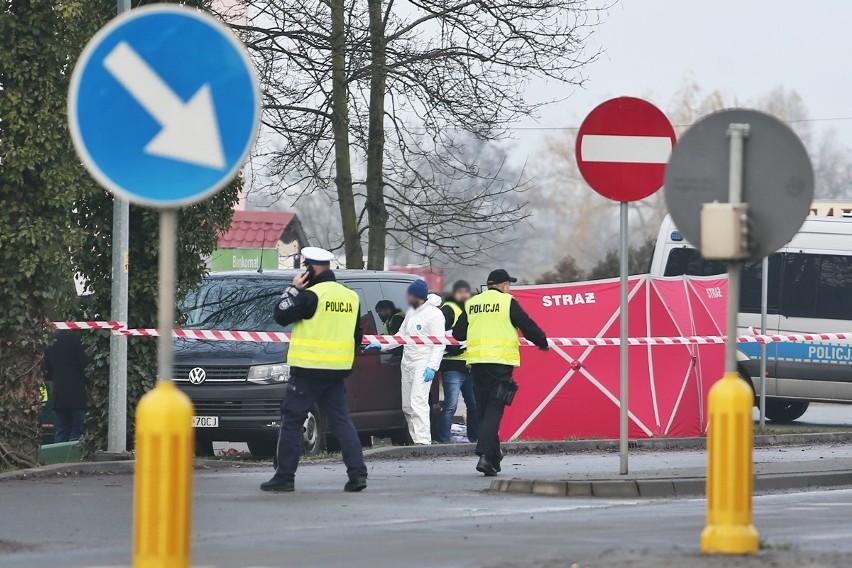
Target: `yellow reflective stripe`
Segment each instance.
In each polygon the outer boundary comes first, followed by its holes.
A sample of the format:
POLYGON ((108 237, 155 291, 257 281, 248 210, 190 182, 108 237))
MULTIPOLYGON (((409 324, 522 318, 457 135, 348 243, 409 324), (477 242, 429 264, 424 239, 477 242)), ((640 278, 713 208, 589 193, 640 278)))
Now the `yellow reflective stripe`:
POLYGON ((474 346, 487 345, 502 346, 510 348, 516 348, 520 343, 516 340, 512 341, 512 340, 484 339, 476 339, 474 340, 468 340, 467 344, 469 349, 474 346))
POLYGON ((500 353, 513 355, 516 353, 516 349, 511 346, 505 346, 485 344, 483 345, 474 346, 468 348, 468 354, 469 358, 474 358, 484 353, 500 353))
POLYGON ((352 366, 352 360, 350 359, 335 361, 336 360, 301 358, 299 360, 290 362, 289 364, 294 367, 313 369, 332 370, 351 370, 352 366))
POLYGON ((315 347, 307 347, 298 350, 297 356, 311 356, 317 358, 327 357, 331 358, 332 357, 336 358, 341 357, 345 358, 350 357, 354 357, 354 347, 345 349, 338 349, 332 350, 315 347))
POLYGON ((354 339, 350 341, 335 341, 318 339, 298 338, 291 338, 290 344, 300 347, 312 348, 310 347, 329 349, 350 349, 354 350, 354 339))
POLYGON ((346 353, 338 353, 316 352, 309 352, 300 354, 299 360, 328 361, 348 361, 353 357, 346 353))

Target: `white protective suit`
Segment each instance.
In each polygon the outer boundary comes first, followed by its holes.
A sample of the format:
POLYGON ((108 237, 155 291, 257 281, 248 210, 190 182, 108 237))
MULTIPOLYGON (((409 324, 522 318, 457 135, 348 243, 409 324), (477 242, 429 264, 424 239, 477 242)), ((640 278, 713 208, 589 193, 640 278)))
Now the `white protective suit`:
MULTIPOLYGON (((403 347, 403 355, 401 363, 402 384, 402 409, 407 421, 410 435, 415 444, 431 444, 429 394, 433 383, 424 381, 424 372, 427 367, 437 372, 440 366, 445 349, 444 345, 435 345, 407 345, 403 347)), ((445 319, 440 307, 442 301, 440 297, 434 294, 429 294, 425 303, 415 309, 410 307, 397 335, 445 336, 445 319)), ((395 346, 382 346, 383 351, 391 349, 395 346)))

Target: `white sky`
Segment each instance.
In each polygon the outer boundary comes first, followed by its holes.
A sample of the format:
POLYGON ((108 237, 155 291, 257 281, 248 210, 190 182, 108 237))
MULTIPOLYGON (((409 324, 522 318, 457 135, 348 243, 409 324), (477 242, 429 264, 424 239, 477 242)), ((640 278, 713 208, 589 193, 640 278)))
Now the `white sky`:
MULTIPOLYGON (((625 95, 647 98, 665 110, 672 96, 689 78, 707 91, 720 90, 739 102, 757 98, 780 86, 799 91, 812 119, 852 116, 852 0, 621 0, 609 12, 595 33, 593 42, 606 50, 600 59, 586 68, 588 80, 584 90, 533 82, 527 95, 533 100, 569 97, 564 101, 547 107, 537 121, 529 120, 517 126, 524 128, 543 126, 577 126, 591 109, 608 98, 625 95)), ((517 154, 534 153, 549 131, 517 129, 514 133, 517 154)), ((833 128, 845 146, 852 149, 852 123, 851 119, 815 122, 814 129, 833 128)))

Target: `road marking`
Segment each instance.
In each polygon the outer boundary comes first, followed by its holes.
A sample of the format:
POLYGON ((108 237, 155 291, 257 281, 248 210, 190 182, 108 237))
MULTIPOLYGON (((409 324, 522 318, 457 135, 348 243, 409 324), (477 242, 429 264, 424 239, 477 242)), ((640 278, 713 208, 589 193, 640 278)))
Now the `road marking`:
POLYGON ((150 115, 161 125, 162 129, 145 147, 145 153, 165 158, 220 170, 227 166, 209 83, 204 85, 185 103, 127 42, 121 42, 104 58, 104 66, 109 72, 150 115))
POLYGON ((586 162, 634 163, 661 164, 667 163, 672 149, 672 140, 668 137, 605 135, 587 135, 582 136, 581 147, 581 159, 586 162))
MULTIPOLYGON (((397 518, 361 522, 357 524, 360 528, 391 526, 410 524, 433 523, 439 520, 461 520, 477 518, 568 512, 579 510, 605 509, 615 506, 639 506, 640 501, 628 501, 608 500, 602 502, 582 503, 560 506, 523 508, 517 509, 505 509, 489 508, 485 509, 453 508, 444 510, 459 513, 451 516, 446 515, 441 517, 428 516, 397 518)), ((195 536, 196 542, 213 538, 233 536, 233 532, 226 533, 202 533, 195 536)), ((325 523, 312 525, 308 524, 301 524, 296 528, 300 531, 328 530, 329 525, 325 523)), ((541 499, 541 497, 528 496, 533 499, 541 499)), ((252 534, 260 534, 257 530, 252 534)), ((277 531, 276 527, 269 530, 277 531)), ((370 495, 376 495, 373 491, 370 495)))
POLYGON ((517 514, 521 515, 566 512, 578 510, 587 510, 608 508, 614 506, 634 506, 639 505, 640 501, 622 501, 606 500, 608 501, 589 503, 579 503, 570 505, 513 509, 483 508, 451 508, 447 511, 470 512, 473 514, 461 516, 465 517, 493 516, 504 514, 517 514))
POLYGON ((825 533, 827 534, 807 535, 803 535, 799 536, 804 540, 818 541, 833 540, 842 540, 847 541, 852 539, 852 533, 825 533))

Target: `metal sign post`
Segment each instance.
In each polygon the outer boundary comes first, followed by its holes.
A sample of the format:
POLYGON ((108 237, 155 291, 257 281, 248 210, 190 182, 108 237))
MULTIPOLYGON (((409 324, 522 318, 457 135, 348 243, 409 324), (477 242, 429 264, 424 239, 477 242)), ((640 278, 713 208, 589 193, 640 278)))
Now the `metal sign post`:
MULTIPOLYGON (((74 145, 89 173, 118 198, 161 210, 160 223, 158 323, 160 330, 156 386, 141 398, 136 410, 136 460, 134 482, 134 566, 190 567, 193 434, 191 401, 172 381, 176 277, 176 249, 178 208, 203 200, 219 191, 239 172, 253 146, 259 126, 260 92, 254 67, 243 45, 223 23, 200 11, 162 4, 134 10, 111 21, 87 44, 73 71, 68 101, 69 125, 74 145)), ((123 257, 116 246, 114 255, 123 257)))
MULTIPOLYGON (((771 254, 790 240, 805 219, 813 194, 813 172, 808 155, 798 137, 782 122, 764 113, 740 109, 719 112, 703 118, 681 137, 668 165, 665 188, 667 205, 679 229, 708 259, 728 261, 728 282, 725 366, 724 376, 711 387, 709 394, 707 489, 707 524, 701 536, 701 552, 708 554, 753 554, 759 550, 759 536, 753 524, 753 389, 740 378, 737 367, 737 347, 736 342, 742 261, 756 260, 771 254)), ((764 279, 769 271, 764 263, 764 279)))
MULTIPOLYGON (((760 350, 759 411, 759 426, 764 429, 765 426, 766 379, 767 373, 767 343, 760 343, 760 350)), ((761 335, 767 335, 768 294, 768 284, 769 256, 763 258, 762 262, 761 297, 761 335)))
POLYGON ((629 207, 627 202, 620 202, 620 344, 619 348, 620 366, 620 404, 619 427, 620 437, 619 441, 620 455, 620 475, 627 475, 629 468, 629 450, 628 433, 629 407, 627 402, 629 398, 628 353, 628 258, 629 254, 628 241, 628 217, 629 207))
MULTIPOLYGON (((109 383, 108 394, 108 426, 107 451, 111 453, 125 453, 127 448, 127 337, 123 335, 111 335, 110 340, 109 383)), ((113 203, 111 317, 112 321, 127 322, 128 316, 128 265, 129 243, 129 202, 115 195, 113 203)), ((130 0, 117 0, 116 8, 119 15, 131 9, 130 0)))
POLYGON ((172 375, 173 353, 173 334, 175 315, 177 212, 173 207, 160 211, 160 235, 158 281, 158 378, 156 386, 141 398, 136 411, 136 471, 134 487, 134 566, 172 566, 176 568, 190 568, 191 501, 192 493, 192 459, 194 448, 194 433, 192 428, 193 406, 189 398, 175 387, 172 375))
POLYGON ((175 319, 175 297, 177 264, 176 259, 177 221, 177 209, 165 209, 160 212, 160 237, 158 279, 158 328, 160 332, 158 339, 158 354, 157 375, 160 380, 172 380, 172 366, 174 345, 172 335, 175 319))
POLYGON ((643 199, 658 191, 662 186, 667 162, 676 140, 672 125, 664 114, 650 102, 633 97, 619 97, 600 104, 585 118, 578 132, 575 151, 578 167, 587 183, 598 193, 620 204, 620 336, 619 417, 620 475, 628 474, 629 431, 628 318, 628 269, 629 245, 628 224, 629 202, 643 199))
MULTIPOLYGON (((725 372, 738 374, 737 361, 737 345, 736 341, 737 333, 737 320, 739 311, 740 281, 742 265, 741 260, 728 260, 728 279, 726 325, 725 372)), ((728 132, 730 143, 728 190, 728 203, 735 205, 742 204, 743 186, 743 165, 744 143, 750 129, 748 124, 735 123, 730 125, 728 132)))
MULTIPOLYGON (((707 524, 701 536, 701 550, 706 553, 753 554, 759 550, 759 536, 753 524, 752 498, 753 494, 753 397, 751 389, 740 379, 737 367, 737 323, 739 308, 740 282, 742 263, 740 253, 731 253, 728 263, 728 280, 725 371, 724 377, 710 388, 709 403, 710 429, 708 435, 707 499, 707 524)), ((749 135, 749 124, 731 123, 728 132, 730 143, 729 176, 729 204, 734 207, 742 202, 744 140, 749 135)), ((745 234, 730 235, 732 242, 744 240, 745 234)))

